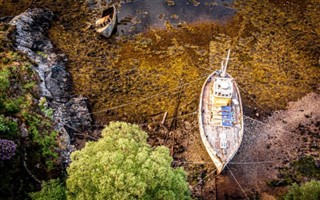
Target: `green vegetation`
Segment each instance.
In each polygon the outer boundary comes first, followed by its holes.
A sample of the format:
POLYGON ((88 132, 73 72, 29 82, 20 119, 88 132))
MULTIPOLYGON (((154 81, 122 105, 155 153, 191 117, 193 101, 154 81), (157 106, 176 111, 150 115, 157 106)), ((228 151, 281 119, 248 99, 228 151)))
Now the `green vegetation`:
POLYGON ((299 179, 299 177, 303 176, 311 178, 320 179, 320 170, 315 164, 315 159, 311 156, 305 156, 307 157, 303 157, 298 160, 293 162, 293 167, 296 172, 296 175, 299 179))
POLYGON ((1 136, 3 135, 7 136, 4 138, 9 139, 15 139, 19 138, 18 136, 19 132, 19 128, 17 122, 14 121, 9 118, 7 118, 3 115, 0 115, 0 132, 1 136))
POLYGON ((41 97, 39 101, 39 104, 38 104, 41 110, 45 115, 46 116, 50 118, 52 118, 53 113, 54 111, 53 109, 48 107, 48 103, 46 98, 45 97, 41 97))
POLYGON ((132 125, 120 122, 113 122, 102 131, 102 138, 95 142, 88 142, 82 150, 72 153, 72 163, 68 169, 67 190, 68 199, 190 199, 190 193, 186 181, 186 174, 181 168, 175 169, 171 168, 172 159, 167 148, 163 147, 152 148, 147 142, 147 133, 141 131, 137 125, 132 125))
POLYGON ((59 167, 58 155, 55 150, 57 146, 56 139, 58 133, 54 131, 51 119, 49 118, 53 111, 42 112, 38 105, 39 93, 37 86, 38 78, 33 70, 30 62, 23 56, 15 52, 12 48, 8 38, 11 28, 7 25, 0 23, 0 118, 0 139, 4 141, 11 140, 12 144, 7 142, 8 145, 16 144, 16 149, 13 156, 6 160, 0 160, 0 178, 1 182, 0 189, 0 194, 1 198, 10 199, 14 197, 20 199, 24 199, 27 192, 34 191, 37 186, 35 181, 31 181, 30 176, 27 172, 27 169, 35 177, 41 180, 45 180, 51 177, 56 177, 60 174, 56 172, 59 167))
POLYGON ((32 193, 31 192, 30 196, 32 199, 33 200, 65 200, 66 198, 66 193, 65 188, 59 179, 53 179, 46 182, 42 182, 41 187, 41 191, 32 193))
POLYGON ((47 166, 50 170, 54 168, 54 163, 58 157, 57 153, 53 150, 53 149, 56 144, 56 140, 57 132, 52 130, 52 125, 50 121, 51 120, 46 119, 42 116, 38 114, 31 114, 24 112, 22 115, 26 121, 26 124, 28 128, 28 131, 30 135, 29 137, 39 149, 40 156, 45 160, 47 166))
POLYGON ((299 186, 299 185, 295 183, 291 186, 290 185, 289 190, 288 192, 284 197, 283 199, 286 200, 319 200, 320 198, 320 181, 318 181, 312 180, 312 181, 302 184, 304 185, 299 186))
POLYGON ((190 199, 190 192, 187 185, 185 172, 181 168, 175 169, 171 168, 172 159, 169 155, 168 149, 164 147, 151 148, 147 143, 147 133, 141 131, 138 126, 120 122, 113 122, 101 132, 103 137, 96 142, 88 142, 84 149, 72 153, 72 163, 68 169, 67 188, 57 179, 42 183, 41 191, 28 194, 34 200, 55 200, 74 199, 174 199, 190 199))
POLYGON ((10 83, 9 78, 8 80, 9 74, 10 72, 8 70, 4 70, 0 72, 0 91, 2 92, 6 90, 10 85, 10 83))
POLYGON ((279 179, 276 179, 269 182, 267 184, 272 187, 285 186, 292 185, 290 184, 297 183, 301 183, 307 180, 318 179, 320 179, 320 169, 316 167, 315 160, 312 156, 306 156, 298 159, 289 164, 291 165, 290 166, 281 168, 279 171, 279 179))

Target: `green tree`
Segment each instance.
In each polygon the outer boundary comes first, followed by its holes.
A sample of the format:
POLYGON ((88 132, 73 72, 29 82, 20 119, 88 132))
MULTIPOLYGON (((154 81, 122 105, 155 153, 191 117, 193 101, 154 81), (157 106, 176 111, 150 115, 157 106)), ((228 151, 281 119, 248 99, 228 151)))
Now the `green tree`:
POLYGON ((312 181, 306 183, 300 186, 296 183, 293 184, 289 189, 288 193, 285 195, 284 200, 319 200, 320 198, 320 181, 316 181, 312 180, 312 181))
POLYGON ((35 192, 30 194, 30 196, 32 199, 33 200, 65 200, 66 198, 66 193, 65 188, 62 184, 59 179, 52 179, 47 182, 43 182, 41 186, 42 188, 39 192, 35 192))
POLYGON ((71 156, 72 162, 67 170, 68 174, 67 185, 67 195, 68 199, 138 199, 190 199, 190 192, 187 185, 185 172, 180 168, 174 170, 171 166, 172 159, 169 154, 169 150, 165 147, 161 147, 153 148, 147 144, 147 133, 139 129, 138 125, 133 125, 122 122, 113 122, 102 131, 102 138, 96 142, 88 142, 82 150, 74 152, 71 156))

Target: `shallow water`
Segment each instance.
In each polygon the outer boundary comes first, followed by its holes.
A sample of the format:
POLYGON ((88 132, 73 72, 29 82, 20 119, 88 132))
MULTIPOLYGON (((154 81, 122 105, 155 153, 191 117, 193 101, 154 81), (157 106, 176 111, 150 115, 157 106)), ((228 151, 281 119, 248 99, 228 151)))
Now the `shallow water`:
POLYGON ((234 15, 235 11, 233 8, 229 7, 233 0, 219 1, 212 0, 188 1, 174 1, 174 5, 169 5, 163 0, 136 0, 131 2, 121 4, 118 15, 118 33, 126 35, 141 32, 151 28, 154 29, 162 29, 166 27, 165 23, 168 22, 174 27, 183 23, 195 23, 201 21, 221 21, 234 15))
MULTIPOLYGON (((254 99, 243 104, 262 110, 285 108, 287 101, 295 99, 315 88, 317 77, 316 73, 311 65, 307 56, 305 49, 307 46, 310 51, 317 47, 317 39, 312 31, 317 29, 305 29, 311 25, 317 24, 317 17, 309 18, 310 22, 305 25, 300 20, 299 7, 295 10, 291 11, 292 6, 286 7, 270 3, 256 2, 252 0, 242 4, 236 12, 229 7, 230 1, 210 1, 201 0, 199 6, 195 5, 195 1, 174 1, 176 6, 170 6, 159 0, 151 1, 143 0, 131 1, 123 4, 119 13, 119 22, 118 33, 108 39, 104 38, 96 33, 92 25, 99 9, 92 10, 83 2, 57 1, 39 2, 57 13, 57 19, 53 24, 49 34, 53 44, 69 57, 68 69, 72 75, 75 93, 88 97, 92 107, 96 121, 102 124, 119 120, 137 123, 154 120, 161 120, 163 113, 168 112, 170 117, 174 117, 178 106, 181 115, 196 111, 201 86, 207 74, 220 67, 221 59, 225 57, 225 49, 232 48, 231 54, 230 73, 237 81, 242 90, 243 98, 254 99), (299 41, 295 40, 297 26, 302 30, 309 31, 309 35, 303 34, 299 41), (290 27, 282 28, 290 22, 292 31, 288 32, 290 27), (179 91, 181 85, 193 82, 185 87, 179 91), (155 95, 160 95, 155 98, 145 99, 155 95), (133 35, 133 38, 120 35, 133 35), (175 28, 179 22, 183 24, 175 28), (190 23, 185 26, 184 21, 190 23), (127 25, 122 24, 127 20, 127 25), (289 33, 291 38, 287 39, 289 33)), ((317 15, 310 6, 308 13, 317 15)), ((6 7, 13 9, 13 3, 6 7)))

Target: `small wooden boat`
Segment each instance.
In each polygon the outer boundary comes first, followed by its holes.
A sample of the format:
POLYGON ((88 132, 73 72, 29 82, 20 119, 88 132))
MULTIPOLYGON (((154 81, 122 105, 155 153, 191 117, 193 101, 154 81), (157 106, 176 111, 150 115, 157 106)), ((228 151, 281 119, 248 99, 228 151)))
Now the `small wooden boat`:
POLYGON ((198 116, 200 133, 204 145, 206 149, 217 169, 217 173, 220 174, 229 161, 233 158, 241 144, 243 133, 243 109, 239 89, 235 81, 226 71, 230 53, 229 49, 227 57, 222 63, 221 69, 209 75, 204 84, 201 91, 198 116))
POLYGON ((95 22, 95 27, 96 31, 105 37, 108 38, 110 37, 116 25, 116 7, 114 6, 112 6, 102 11, 102 17, 95 22))

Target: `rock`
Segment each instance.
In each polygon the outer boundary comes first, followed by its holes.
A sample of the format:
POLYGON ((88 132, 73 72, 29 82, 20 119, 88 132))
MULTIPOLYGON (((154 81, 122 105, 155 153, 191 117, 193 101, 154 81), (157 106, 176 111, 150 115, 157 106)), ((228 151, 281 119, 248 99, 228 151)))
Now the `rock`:
POLYGON ((58 130, 60 134, 60 135, 58 139, 59 148, 58 151, 60 154, 61 162, 64 168, 67 168, 71 161, 70 157, 71 151, 72 153, 75 149, 74 145, 71 145, 70 140, 69 134, 68 133, 64 127, 58 126, 56 130, 58 130))
POLYGON ((192 127, 190 122, 186 121, 185 120, 184 125, 186 130, 190 130, 192 127))
POLYGON ((66 128, 68 131, 68 133, 74 135, 75 132, 79 133, 86 132, 92 132, 92 121, 91 116, 88 109, 87 102, 87 98, 80 96, 81 97, 72 98, 69 102, 65 104, 65 108, 66 108, 65 112, 69 118, 66 123, 65 125, 67 126, 66 128))
POLYGON ((89 133, 93 130, 91 128, 92 121, 87 104, 87 99, 81 96, 71 98, 72 86, 70 74, 66 70, 65 66, 68 59, 65 55, 57 52, 48 37, 48 33, 47 33, 54 16, 50 10, 36 8, 26 10, 25 12, 13 18, 10 22, 10 24, 15 26, 15 31, 13 31, 13 36, 16 49, 21 52, 27 55, 33 62, 38 65, 33 67, 41 79, 40 85, 41 97, 47 97, 49 107, 54 110, 53 119, 56 123, 55 128, 60 133, 59 142, 59 148, 62 162, 66 167, 70 162, 70 154, 75 149, 72 144, 75 140, 74 136, 76 132, 85 132, 89 133))
POLYGON ((174 6, 175 4, 174 0, 165 0, 165 3, 169 6, 174 6))
POLYGON ((315 164, 318 169, 320 169, 320 160, 315 160, 315 164))
POLYGON ((27 129, 25 123, 22 123, 21 127, 20 125, 20 129, 22 138, 27 138, 29 134, 27 129))

